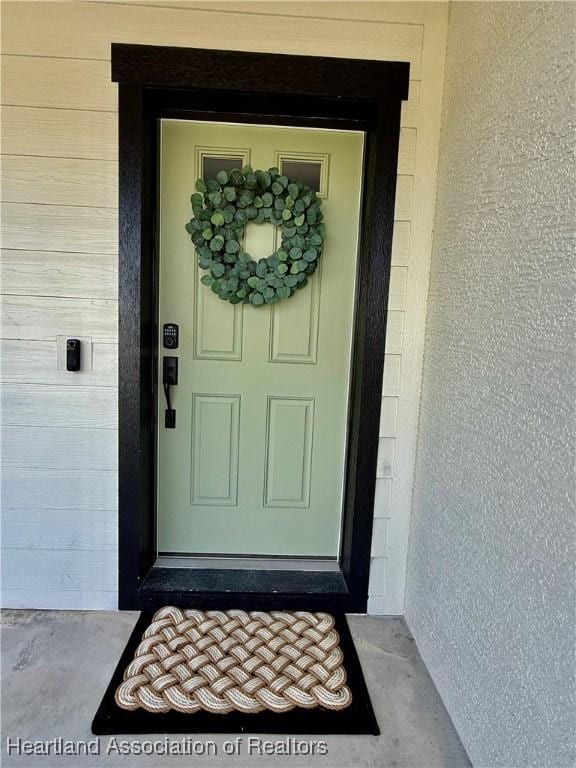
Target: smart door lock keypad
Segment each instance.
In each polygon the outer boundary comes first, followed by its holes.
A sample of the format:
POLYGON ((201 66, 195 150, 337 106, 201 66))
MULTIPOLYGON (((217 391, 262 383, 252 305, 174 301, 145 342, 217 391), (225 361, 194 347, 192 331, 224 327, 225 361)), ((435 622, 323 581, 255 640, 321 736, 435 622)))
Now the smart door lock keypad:
POLYGON ((174 349, 178 348, 179 340, 179 332, 178 325, 171 323, 163 325, 163 344, 164 348, 174 349))

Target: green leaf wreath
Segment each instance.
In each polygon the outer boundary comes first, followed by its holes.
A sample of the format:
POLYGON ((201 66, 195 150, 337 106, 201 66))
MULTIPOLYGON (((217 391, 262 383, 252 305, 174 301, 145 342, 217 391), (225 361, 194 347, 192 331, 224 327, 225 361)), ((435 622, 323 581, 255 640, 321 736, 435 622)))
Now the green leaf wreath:
POLYGON ((254 171, 249 165, 244 168, 218 172, 215 180, 197 179, 195 186, 197 192, 190 197, 194 216, 185 226, 196 249, 200 269, 208 271, 200 280, 223 300, 236 304, 242 302, 256 305, 273 304, 292 295, 307 284, 307 279, 317 268, 326 234, 320 200, 308 185, 280 174, 277 168, 254 171), (273 254, 256 262, 241 246, 245 228, 250 221, 260 224, 269 222, 281 228, 281 246, 273 254))

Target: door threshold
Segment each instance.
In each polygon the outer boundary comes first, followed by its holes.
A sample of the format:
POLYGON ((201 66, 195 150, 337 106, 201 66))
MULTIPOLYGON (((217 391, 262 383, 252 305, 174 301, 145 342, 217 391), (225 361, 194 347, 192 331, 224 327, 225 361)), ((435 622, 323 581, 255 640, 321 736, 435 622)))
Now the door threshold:
POLYGON ((157 557, 153 567, 160 568, 222 569, 245 570, 292 571, 323 572, 337 572, 341 570, 337 559, 309 558, 253 557, 238 557, 184 556, 161 555, 157 557))

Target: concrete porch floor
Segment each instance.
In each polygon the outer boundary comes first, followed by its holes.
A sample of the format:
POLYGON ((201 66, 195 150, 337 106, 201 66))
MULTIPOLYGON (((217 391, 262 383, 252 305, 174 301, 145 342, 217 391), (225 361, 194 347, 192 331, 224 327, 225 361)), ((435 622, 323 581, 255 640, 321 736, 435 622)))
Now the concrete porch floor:
MULTIPOLYGON (((0 762, 3 766, 123 766, 156 767, 177 765, 220 766, 319 766, 358 768, 366 766, 420 768, 463 768, 470 763, 404 622, 400 619, 359 616, 348 617, 381 731, 381 736, 304 736, 301 741, 325 740, 329 752, 322 756, 247 756, 247 735, 240 756, 226 756, 221 747, 227 736, 212 734, 192 736, 194 741, 216 741, 217 756, 158 756, 105 754, 111 737, 100 737, 100 756, 19 756, 6 753, 7 739, 51 740, 57 737, 73 740, 91 740, 90 723, 137 617, 137 613, 6 610, 2 612, 2 746, 0 762)), ((139 741, 155 740, 154 736, 119 737, 139 741)), ((264 739, 273 741, 284 740, 285 736, 265 735, 264 739)), ((171 741, 181 740, 179 735, 171 735, 171 741)))

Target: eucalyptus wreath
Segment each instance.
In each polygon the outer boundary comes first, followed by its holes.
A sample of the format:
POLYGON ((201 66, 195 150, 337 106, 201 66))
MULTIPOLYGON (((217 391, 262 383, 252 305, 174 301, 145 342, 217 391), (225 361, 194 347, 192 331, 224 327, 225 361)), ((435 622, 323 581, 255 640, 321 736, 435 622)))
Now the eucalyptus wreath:
POLYGON ((276 167, 254 171, 250 165, 227 172, 221 169, 215 179, 195 181, 196 192, 190 197, 194 216, 185 226, 196 249, 199 267, 207 272, 200 280, 223 300, 236 304, 242 302, 255 305, 272 304, 292 296, 296 290, 305 286, 308 278, 317 268, 326 234, 320 200, 312 189, 302 182, 280 174, 276 167), (242 249, 242 240, 247 224, 252 221, 258 224, 269 222, 281 228, 281 246, 268 257, 256 261, 242 249))

